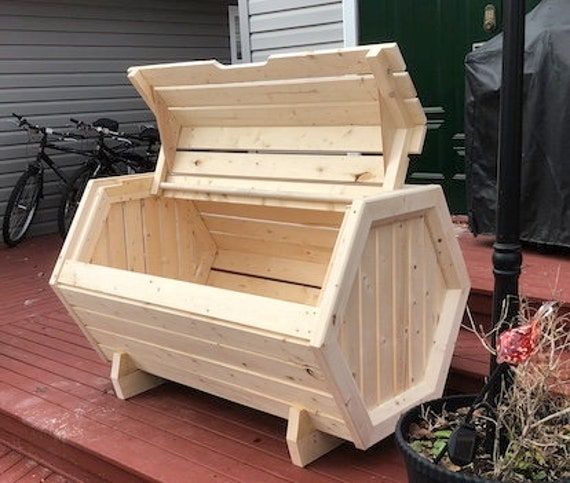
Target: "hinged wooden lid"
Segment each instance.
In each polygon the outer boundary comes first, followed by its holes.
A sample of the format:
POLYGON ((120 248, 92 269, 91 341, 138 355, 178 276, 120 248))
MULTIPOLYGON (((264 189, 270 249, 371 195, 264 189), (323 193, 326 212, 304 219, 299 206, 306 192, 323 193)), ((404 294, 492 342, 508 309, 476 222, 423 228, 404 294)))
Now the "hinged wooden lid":
POLYGON ((426 118, 399 50, 396 44, 381 44, 348 49, 272 56, 266 62, 225 66, 213 60, 139 67, 129 69, 129 78, 155 114, 163 144, 156 175, 155 192, 162 189, 268 197, 274 196, 324 200, 333 199, 349 201, 353 198, 402 187, 406 174, 409 153, 420 154, 425 136, 426 118))

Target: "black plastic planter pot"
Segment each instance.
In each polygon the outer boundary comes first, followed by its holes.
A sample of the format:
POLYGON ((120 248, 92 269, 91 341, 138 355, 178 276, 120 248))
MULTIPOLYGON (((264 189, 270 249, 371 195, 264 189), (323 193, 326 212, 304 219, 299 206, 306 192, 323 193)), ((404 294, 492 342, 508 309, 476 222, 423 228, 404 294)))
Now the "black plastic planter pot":
MULTIPOLYGON (((411 424, 418 421, 420 417, 420 410, 421 406, 417 406, 403 414, 398 422, 395 435, 398 446, 404 457, 408 475, 409 483, 442 483, 455 482, 488 483, 496 481, 476 477, 460 473, 456 473, 446 470, 443 466, 437 465, 415 452, 408 444, 408 429, 411 424)), ((436 413, 440 412, 445 403, 447 411, 454 411, 461 407, 469 406, 473 401, 476 396, 452 396, 424 403, 424 407, 428 406, 436 413)))

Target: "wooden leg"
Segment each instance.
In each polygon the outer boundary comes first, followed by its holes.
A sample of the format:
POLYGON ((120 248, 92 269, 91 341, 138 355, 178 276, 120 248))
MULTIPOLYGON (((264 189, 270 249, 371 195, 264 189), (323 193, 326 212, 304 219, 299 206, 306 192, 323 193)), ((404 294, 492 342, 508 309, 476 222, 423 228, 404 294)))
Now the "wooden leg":
POLYGON ((289 452, 293 463, 298 466, 303 467, 335 448, 344 442, 344 440, 317 430, 313 425, 309 413, 305 410, 293 407, 289 409, 289 416, 287 432, 287 443, 289 452))
POLYGON ((156 376, 147 373, 137 368, 132 359, 127 353, 113 353, 111 372, 111 380, 117 397, 121 399, 127 399, 162 384, 164 380, 156 376))

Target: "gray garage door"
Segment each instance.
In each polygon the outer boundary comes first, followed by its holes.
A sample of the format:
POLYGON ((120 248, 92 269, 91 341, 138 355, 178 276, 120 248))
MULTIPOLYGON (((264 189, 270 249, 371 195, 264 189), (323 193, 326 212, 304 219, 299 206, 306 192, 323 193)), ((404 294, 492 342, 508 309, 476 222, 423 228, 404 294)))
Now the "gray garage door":
MULTIPOLYGON (((117 119, 125 131, 136 130, 140 124, 152 121, 152 116, 126 79, 126 70, 129 66, 151 63, 213 58, 226 62, 230 59, 227 5, 238 1, 220 0, 160 0, 96 0, 0 0, 0 218, 4 213, 7 200, 12 187, 36 151, 36 144, 30 143, 27 135, 8 121, 12 112, 22 113, 38 123, 58 127, 69 123, 69 116, 90 120, 105 116, 117 119)), ((46 179, 45 196, 35 220, 32 232, 37 234, 55 231, 56 208, 61 187, 51 172, 46 179)), ((79 161, 74 155, 60 155, 53 156, 69 173, 79 161)))

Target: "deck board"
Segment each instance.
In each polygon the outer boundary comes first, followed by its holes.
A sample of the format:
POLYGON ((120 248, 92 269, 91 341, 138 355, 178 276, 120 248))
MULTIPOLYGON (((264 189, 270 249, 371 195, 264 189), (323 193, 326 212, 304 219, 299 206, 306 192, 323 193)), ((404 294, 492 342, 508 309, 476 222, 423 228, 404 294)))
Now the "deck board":
POLYGON ((68 481, 66 478, 22 453, 16 449, 0 442, 0 480, 4 483, 26 483, 50 481, 64 483, 68 481))
MULTIPOLYGON (((16 249, 0 249, 0 419, 3 425, 0 434, 25 438, 29 447, 39 452, 35 440, 41 441, 44 450, 66 468, 66 474, 85 480, 101 477, 124 481, 155 478, 164 481, 176 481, 193 474, 193 481, 303 481, 406 482, 404 464, 391 438, 363 453, 347 443, 302 470, 290 464, 285 441, 286 421, 183 386, 169 383, 127 401, 121 401, 114 397, 108 375, 110 366, 100 360, 49 288, 47 282, 60 246, 60 240, 52 235, 29 240, 16 249)), ((553 283, 558 300, 570 301, 570 276, 570 260, 552 255, 525 252, 521 291, 533 299, 551 298, 553 283)), ((475 239, 463 231, 457 230, 473 285, 470 307, 488 318, 492 285, 491 258, 492 248, 487 238, 475 239)), ((472 387, 461 383, 471 378, 479 383, 488 370, 489 359, 474 335, 461 330, 452 362, 453 388, 472 387)), ((0 443, 0 467, 15 481, 65 481, 65 476, 54 473, 24 455, 10 455, 13 450, 0 443)))
MULTIPOLYGON (((15 438, 20 434, 31 446, 36 436, 53 444, 44 444, 60 462, 75 459, 79 466, 93 465, 84 471, 114 480, 127 481, 122 475, 129 474, 136 479, 157 479, 163 481, 178 481, 191 475, 193 481, 284 481, 315 482, 347 481, 356 482, 378 481, 393 482, 405 481, 405 472, 402 461, 391 440, 380 443, 363 454, 347 443, 304 470, 290 464, 285 441, 286 421, 171 382, 128 401, 118 400, 113 394, 108 376, 109 366, 98 358, 46 283, 61 245, 54 235, 29 240, 16 249, 0 250, 0 349, 0 418, 3 422, 3 431, 15 438)), ((62 476, 53 474, 46 477, 46 481, 55 481, 62 476)), ((70 463, 65 470, 73 476, 73 467, 70 463)), ((78 473, 80 479, 93 479, 87 476, 78 473)))

